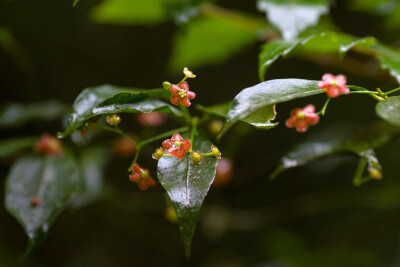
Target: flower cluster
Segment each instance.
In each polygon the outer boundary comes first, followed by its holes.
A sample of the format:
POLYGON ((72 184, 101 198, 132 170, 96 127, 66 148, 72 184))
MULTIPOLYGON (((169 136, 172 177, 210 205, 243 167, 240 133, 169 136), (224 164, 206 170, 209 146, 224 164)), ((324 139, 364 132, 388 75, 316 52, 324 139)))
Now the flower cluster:
POLYGON ((133 171, 131 175, 129 177, 130 181, 133 182, 137 183, 138 186, 140 190, 144 190, 148 189, 149 186, 156 186, 157 183, 154 181, 150 175, 148 170, 146 169, 141 168, 138 164, 134 164, 133 167, 133 171))
MULTIPOLYGON (((319 121, 319 113, 324 114, 326 106, 330 100, 328 99, 323 109, 318 113, 315 112, 315 106, 310 104, 303 108, 297 108, 291 111, 291 115, 286 121, 285 125, 289 128, 296 128, 297 131, 302 133, 307 131, 308 127, 317 124, 319 121)), ((331 74, 324 74, 321 81, 317 83, 318 88, 324 89, 328 97, 331 98, 335 98, 342 94, 349 94, 350 91, 348 87, 346 87, 346 77, 343 75, 334 76, 331 74)))

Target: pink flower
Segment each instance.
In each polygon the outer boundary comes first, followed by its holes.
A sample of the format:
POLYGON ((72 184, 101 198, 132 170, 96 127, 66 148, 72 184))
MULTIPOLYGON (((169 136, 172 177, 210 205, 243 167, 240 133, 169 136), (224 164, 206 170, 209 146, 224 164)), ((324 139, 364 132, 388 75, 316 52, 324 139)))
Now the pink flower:
POLYGON ((149 113, 141 113, 138 115, 138 119, 139 123, 145 126, 151 126, 155 127, 160 125, 165 122, 167 118, 166 114, 159 112, 151 112, 149 113))
POLYGON ((61 143, 60 140, 48 134, 43 134, 40 140, 40 141, 37 142, 35 147, 36 151, 43 153, 48 156, 53 155, 62 155, 64 151, 61 143))
POLYGON ((196 96, 195 92, 189 91, 189 87, 188 83, 184 81, 184 82, 179 83, 179 85, 172 84, 169 88, 170 91, 172 95, 170 100, 172 104, 177 105, 180 103, 184 105, 185 107, 189 107, 191 105, 190 100, 195 98, 196 96))
POLYGON ((317 85, 319 88, 324 89, 329 97, 335 98, 339 96, 341 94, 348 94, 350 90, 346 86, 346 77, 343 75, 334 76, 331 74, 324 74, 322 77, 322 81, 319 81, 317 85))
POLYGON ((319 120, 319 115, 315 113, 315 106, 310 104, 303 108, 303 109, 299 108, 292 110, 290 118, 286 120, 286 123, 285 123, 288 128, 292 128, 295 127, 298 132, 306 132, 309 126, 317 124, 319 120))
POLYGON ((133 170, 132 174, 130 174, 129 178, 131 182, 136 182, 140 190, 144 190, 148 189, 149 186, 156 186, 157 183, 155 182, 149 174, 149 171, 146 169, 141 168, 138 164, 134 164, 133 166, 133 170))
POLYGON ((171 139, 165 140, 162 144, 165 149, 172 155, 180 159, 183 159, 186 153, 190 150, 191 146, 191 144, 190 140, 183 140, 181 136, 177 133, 175 133, 172 137, 171 139))

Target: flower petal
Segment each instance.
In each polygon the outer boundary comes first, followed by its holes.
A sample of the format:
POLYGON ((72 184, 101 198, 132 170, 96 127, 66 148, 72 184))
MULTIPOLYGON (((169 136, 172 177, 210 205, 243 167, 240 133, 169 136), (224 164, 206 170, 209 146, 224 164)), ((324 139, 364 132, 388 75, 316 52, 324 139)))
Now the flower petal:
POLYGON ((194 92, 190 91, 189 92, 188 90, 187 95, 189 99, 193 99, 197 96, 196 95, 194 92))
POLYGON ((189 90, 189 86, 187 82, 186 81, 182 81, 184 82, 179 83, 179 88, 185 90, 183 91, 188 91, 189 90))
POLYGON ((170 99, 171 103, 175 105, 178 105, 180 103, 181 99, 179 95, 172 95, 170 99))
POLYGON ((169 89, 169 90, 171 93, 171 94, 175 95, 179 93, 180 89, 177 85, 173 84, 172 84, 169 89))
POLYGON ((182 141, 183 139, 179 133, 175 133, 172 137, 171 140, 174 141, 182 141))
POLYGON ((185 151, 189 151, 191 147, 191 141, 189 140, 184 140, 186 141, 182 141, 181 144, 181 148, 185 151))
POLYGON ((186 107, 189 107, 191 105, 190 101, 188 97, 184 97, 186 98, 182 98, 180 102, 186 107))

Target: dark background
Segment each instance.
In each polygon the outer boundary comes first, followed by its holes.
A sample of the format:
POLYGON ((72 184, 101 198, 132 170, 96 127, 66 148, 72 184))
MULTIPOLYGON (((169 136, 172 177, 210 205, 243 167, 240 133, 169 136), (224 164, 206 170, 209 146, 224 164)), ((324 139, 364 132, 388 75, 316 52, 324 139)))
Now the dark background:
MULTIPOLYGON (((242 139, 238 139, 238 153, 234 156, 235 168, 233 181, 226 187, 213 187, 207 196, 193 241, 191 262, 185 261, 177 225, 166 221, 164 214, 164 198, 161 186, 142 193, 129 182, 125 170, 131 159, 113 159, 107 171, 107 183, 120 192, 105 200, 80 210, 67 210, 57 219, 44 242, 24 265, 29 266, 301 266, 396 266, 400 263, 400 236, 399 227, 400 187, 398 171, 400 141, 377 150, 384 172, 384 181, 373 181, 358 188, 352 186, 351 181, 358 159, 350 155, 333 156, 283 174, 274 181, 269 181, 268 176, 279 162, 280 157, 295 144, 324 129, 340 123, 362 126, 378 120, 374 112, 374 100, 363 96, 350 96, 331 103, 327 115, 317 127, 302 135, 282 126, 292 107, 313 103, 320 108, 324 102, 323 96, 319 96, 278 105, 278 120, 281 126, 266 132, 252 130, 242 139)), ((9 27, 27 59, 19 63, 4 50, 0 50, 0 103, 33 102, 45 99, 58 99, 70 105, 83 89, 89 86, 109 84, 142 88, 156 88, 165 80, 180 79, 166 71, 171 48, 170 39, 178 27, 170 22, 151 27, 143 26, 113 26, 93 24, 87 17, 88 10, 99 1, 83 1, 73 9, 70 0, 16 0, 12 1, 0 1, 0 24, 9 27)), ((228 101, 242 89, 259 82, 257 72, 260 42, 249 47, 222 64, 192 70, 199 76, 190 83, 197 93, 196 103, 210 105, 228 101)), ((344 31, 359 36, 372 35, 389 44, 396 43, 396 31, 383 32, 380 18, 351 10, 345 1, 339 1, 331 10, 332 21, 344 31)), ((26 238, 22 228, 0 205, 0 266, 18 266, 17 259, 25 249, 26 238)), ((293 57, 276 62, 267 74, 269 79, 290 77, 318 79, 326 72, 339 73, 340 69, 317 65, 293 57)), ((0 132, 0 137, 17 136, 47 132, 54 134, 62 127, 60 122, 52 124, 31 124, 23 128, 0 132)), ((263 15, 257 12, 254 1, 242 0, 217 2, 227 8, 263 15)), ((373 88, 378 86, 376 77, 363 77, 345 72, 352 84, 373 88)), ((396 87, 393 80, 385 78, 379 85, 382 89, 396 87)), ((10 167, 0 164, 0 177, 3 181, 10 167)), ((3 183, 0 184, 0 195, 3 200, 3 183)), ((154 163, 149 159, 143 159, 146 165, 154 163)), ((104 143, 113 137, 106 134, 104 143)))

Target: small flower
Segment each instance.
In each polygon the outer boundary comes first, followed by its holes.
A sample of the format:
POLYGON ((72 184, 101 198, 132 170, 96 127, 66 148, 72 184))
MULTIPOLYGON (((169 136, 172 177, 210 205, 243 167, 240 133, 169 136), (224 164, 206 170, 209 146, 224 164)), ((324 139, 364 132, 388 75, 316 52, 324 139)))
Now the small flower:
POLYGON ((130 181, 133 182, 137 183, 140 190, 144 190, 148 189, 149 186, 156 186, 157 183, 155 182, 149 174, 149 171, 146 169, 141 168, 138 164, 134 164, 133 167, 133 172, 129 176, 130 181))
POLYGON ((164 153, 164 149, 161 147, 157 149, 156 150, 152 155, 152 158, 156 160, 159 160, 162 156, 163 158, 164 153))
POLYGON ((329 97, 335 98, 339 96, 341 94, 348 94, 350 90, 346 86, 346 77, 343 75, 334 76, 331 74, 324 74, 322 77, 322 81, 319 81, 317 85, 319 88, 324 89, 329 97))
POLYGON ((314 105, 307 105, 307 106, 303 108, 304 109, 299 108, 292 110, 290 118, 286 120, 286 127, 291 128, 295 127, 298 132, 303 132, 307 131, 307 130, 310 125, 314 125, 318 123, 319 119, 319 115, 315 113, 315 109, 314 105))
POLYGON ((135 153, 136 149, 136 143, 132 140, 126 137, 120 137, 113 142, 113 151, 115 155, 122 157, 130 157, 135 153))
POLYGON ((30 202, 31 202, 31 206, 34 207, 35 207, 41 204, 41 199, 38 197, 33 197, 30 202))
POLYGON ((191 146, 191 144, 190 140, 183 140, 179 133, 175 133, 172 137, 171 139, 165 140, 162 144, 165 149, 172 155, 180 159, 183 159, 186 153, 190 150, 191 146))
POLYGON ((177 105, 180 103, 184 105, 185 107, 189 107, 191 105, 190 100, 195 98, 196 96, 195 92, 189 91, 189 87, 188 83, 184 81, 184 82, 179 83, 179 85, 172 84, 169 89, 172 95, 170 100, 172 104, 177 105))
POLYGON ((114 126, 119 124, 121 122, 121 118, 116 114, 112 114, 114 115, 108 116, 106 118, 107 123, 114 126))
POLYGON ((184 75, 188 78, 194 78, 197 76, 193 74, 192 71, 190 71, 186 66, 183 71, 184 75))
POLYGON ((167 117, 165 113, 157 112, 152 112, 148 113, 140 113, 138 116, 138 122, 144 126, 150 126, 155 127, 160 125, 166 121, 167 117))
POLYGON ((191 161, 194 163, 200 163, 204 157, 202 156, 200 152, 192 152, 190 153, 191 157, 191 161))
POLYGON ((62 155, 63 153, 63 148, 61 143, 60 140, 47 134, 43 134, 40 140, 40 141, 37 142, 35 147, 36 151, 41 152, 47 155, 62 155))
POLYGON ((217 159, 221 159, 221 154, 219 150, 216 146, 212 145, 211 146, 211 151, 212 155, 217 157, 217 159))
POLYGON ((228 184, 232 179, 233 173, 233 169, 234 165, 232 161, 228 159, 224 158, 219 161, 217 166, 216 169, 216 173, 215 178, 213 182, 213 186, 222 186, 228 184))

